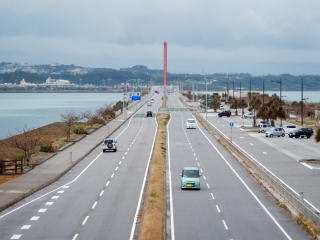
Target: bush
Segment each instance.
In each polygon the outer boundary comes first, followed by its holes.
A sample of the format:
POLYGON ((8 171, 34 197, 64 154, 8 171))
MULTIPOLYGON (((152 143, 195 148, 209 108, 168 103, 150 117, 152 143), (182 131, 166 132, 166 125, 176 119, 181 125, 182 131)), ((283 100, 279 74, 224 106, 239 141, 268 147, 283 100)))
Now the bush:
POLYGON ((72 132, 76 134, 87 134, 89 133, 85 130, 84 126, 80 125, 76 125, 78 126, 73 126, 72 128, 72 132))
POLYGON ((55 151, 53 146, 50 144, 51 145, 46 145, 40 146, 40 152, 54 152, 55 151))

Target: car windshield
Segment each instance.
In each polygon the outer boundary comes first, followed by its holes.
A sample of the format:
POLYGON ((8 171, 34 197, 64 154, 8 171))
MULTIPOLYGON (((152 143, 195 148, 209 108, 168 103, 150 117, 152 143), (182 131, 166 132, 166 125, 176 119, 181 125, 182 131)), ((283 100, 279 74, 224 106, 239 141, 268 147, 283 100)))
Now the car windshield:
POLYGON ((113 143, 113 140, 107 139, 109 140, 105 140, 104 142, 105 144, 112 143, 113 143))
POLYGON ((195 178, 199 177, 199 170, 183 170, 182 176, 184 177, 191 178, 195 178))
POLYGON ((190 119, 186 122, 191 123, 195 123, 195 120, 191 119, 190 119))

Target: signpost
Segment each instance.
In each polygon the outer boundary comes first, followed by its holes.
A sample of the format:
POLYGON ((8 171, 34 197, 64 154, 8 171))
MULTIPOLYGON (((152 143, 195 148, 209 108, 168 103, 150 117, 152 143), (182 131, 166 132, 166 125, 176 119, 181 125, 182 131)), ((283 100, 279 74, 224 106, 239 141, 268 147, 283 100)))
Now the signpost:
POLYGON ((234 122, 230 122, 229 124, 231 132, 231 138, 230 139, 232 143, 232 129, 234 126, 234 122))
POLYGON ((141 100, 141 93, 139 92, 129 92, 128 95, 128 99, 135 101, 136 100, 141 100))

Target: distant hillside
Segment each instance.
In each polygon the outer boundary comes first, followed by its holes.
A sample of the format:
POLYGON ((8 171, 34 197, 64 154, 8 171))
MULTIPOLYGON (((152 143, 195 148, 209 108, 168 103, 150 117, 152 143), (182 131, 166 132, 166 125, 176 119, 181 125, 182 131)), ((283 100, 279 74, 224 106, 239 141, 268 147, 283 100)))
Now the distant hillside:
MULTIPOLYGON (((127 68, 116 69, 106 68, 91 68, 72 65, 54 64, 46 64, 40 65, 26 64, 8 63, 2 62, 0 65, 0 83, 14 83, 18 84, 22 79, 32 83, 42 83, 49 77, 57 79, 65 79, 77 84, 92 84, 96 85, 113 86, 126 82, 138 82, 141 84, 162 84, 162 70, 150 69, 143 65, 139 65, 127 68)), ((184 89, 192 89, 192 85, 199 90, 205 90, 205 82, 207 78, 209 90, 224 90, 228 87, 232 90, 234 84, 237 90, 240 86, 240 81, 243 89, 249 89, 250 81, 252 90, 262 90, 262 81, 265 80, 265 90, 279 90, 279 83, 273 82, 282 79, 283 83, 283 90, 300 90, 302 76, 304 78, 304 90, 320 90, 320 75, 312 75, 296 76, 288 74, 276 75, 256 76, 246 73, 237 73, 228 75, 223 73, 210 74, 205 76, 198 74, 182 74, 168 73, 168 84, 182 84, 184 89)))

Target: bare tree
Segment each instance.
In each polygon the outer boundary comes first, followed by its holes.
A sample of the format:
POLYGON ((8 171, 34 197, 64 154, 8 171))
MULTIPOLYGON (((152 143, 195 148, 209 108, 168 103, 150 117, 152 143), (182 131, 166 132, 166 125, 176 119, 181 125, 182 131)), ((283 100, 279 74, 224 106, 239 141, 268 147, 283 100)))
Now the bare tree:
POLYGON ((4 143, 10 147, 16 148, 22 151, 23 153, 23 162, 25 166, 26 162, 28 165, 32 154, 36 152, 37 148, 40 146, 41 142, 41 136, 33 129, 29 128, 25 125, 21 130, 17 130, 19 134, 11 137, 4 143))
POLYGON ((102 118, 107 120, 108 119, 113 118, 111 119, 115 118, 115 113, 113 109, 114 108, 108 105, 105 105, 107 106, 101 108, 97 110, 97 112, 102 118))
POLYGON ((71 129, 81 118, 80 116, 75 114, 76 113, 70 112, 69 113, 63 114, 61 114, 61 118, 64 123, 66 124, 65 131, 67 136, 67 140, 69 143, 71 134, 71 129))
POLYGON ((105 124, 105 120, 102 118, 98 112, 94 113, 92 113, 88 111, 89 112, 86 112, 82 114, 82 118, 86 119, 88 124, 94 124, 98 123, 99 124, 103 124, 103 125, 105 124))

